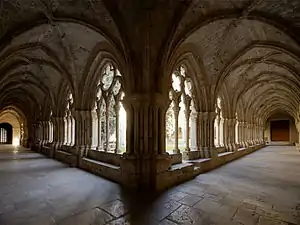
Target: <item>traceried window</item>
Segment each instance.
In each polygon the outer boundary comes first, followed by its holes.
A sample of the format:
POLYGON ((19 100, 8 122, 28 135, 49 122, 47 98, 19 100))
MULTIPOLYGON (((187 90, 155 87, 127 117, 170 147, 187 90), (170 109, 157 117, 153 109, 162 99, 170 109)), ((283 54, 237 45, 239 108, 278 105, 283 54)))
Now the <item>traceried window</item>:
POLYGON ((170 92, 169 90, 170 105, 166 113, 166 151, 170 153, 178 153, 182 151, 182 150, 186 151, 195 150, 196 146, 196 119, 194 107, 192 82, 186 73, 186 70, 184 66, 180 66, 178 69, 173 72, 172 77, 172 84, 170 92))
POLYGON ((3 128, 0 128, 0 143, 7 143, 7 130, 3 128))
POLYGON ((71 146, 75 144, 75 121, 73 116, 72 115, 72 110, 71 112, 73 105, 73 97, 71 93, 68 95, 67 104, 64 120, 64 145, 66 145, 71 146))
POLYGON ((92 147, 102 151, 112 152, 117 153, 121 153, 125 152, 126 146, 126 112, 121 102, 124 96, 123 87, 123 79, 121 74, 118 69, 114 66, 108 62, 103 69, 97 88, 96 97, 95 108, 92 113, 92 129, 93 133, 92 142, 92 147))
POLYGON ((222 109, 221 99, 219 96, 217 99, 216 107, 215 111, 217 115, 215 119, 214 126, 215 135, 214 138, 214 143, 216 147, 223 147, 224 145, 224 128, 223 130, 224 125, 224 121, 222 109))

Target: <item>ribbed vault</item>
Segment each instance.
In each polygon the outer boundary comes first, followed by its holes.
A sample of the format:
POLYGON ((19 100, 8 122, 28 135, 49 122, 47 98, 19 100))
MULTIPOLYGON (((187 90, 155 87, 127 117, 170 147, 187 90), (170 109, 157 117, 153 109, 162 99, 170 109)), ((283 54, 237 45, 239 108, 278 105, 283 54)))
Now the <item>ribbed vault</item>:
MULTIPOLYGON (((299 41, 293 32, 297 25, 293 23, 294 28, 288 30, 283 28, 284 20, 277 20, 257 12, 266 9, 261 6, 268 7, 261 1, 252 1, 244 9, 245 11, 237 16, 233 13, 222 16, 214 16, 206 18, 190 29, 190 34, 182 37, 176 44, 175 52, 171 56, 169 62, 174 63, 183 62, 182 57, 190 64, 194 61, 201 62, 192 68, 197 72, 192 74, 198 82, 199 89, 205 89, 205 95, 210 97, 204 99, 202 111, 214 111, 217 97, 221 97, 225 118, 237 118, 241 121, 258 121, 263 124, 273 113, 284 112, 296 118, 299 107, 299 90, 300 48, 299 41)), ((297 11, 299 6, 295 5, 290 5, 297 11)), ((187 22, 187 18, 191 19, 188 15, 182 20, 187 22)), ((203 9, 202 14, 211 14, 203 9)), ((178 35, 184 25, 177 30, 178 35)), ((218 5, 224 7, 227 3, 218 5)), ((217 3, 210 3, 214 4, 217 8, 217 3)), ((194 6, 203 4, 199 3, 194 6)))
POLYGON ((197 111, 215 111, 217 97, 221 97, 225 116, 229 118, 239 117, 240 120, 257 119, 264 121, 274 112, 283 111, 294 117, 298 117, 300 78, 300 49, 299 28, 300 2, 275 0, 271 2, 260 0, 210 1, 156 1, 94 0, 75 1, 13 0, 0 2, 0 108, 15 106, 27 116, 27 121, 49 120, 50 115, 64 117, 67 104, 67 98, 71 94, 74 100, 73 108, 89 110, 94 107, 98 76, 106 63, 110 63, 120 70, 124 80, 124 93, 160 93, 167 97, 172 72, 181 65, 185 65, 195 88, 195 107, 197 111))

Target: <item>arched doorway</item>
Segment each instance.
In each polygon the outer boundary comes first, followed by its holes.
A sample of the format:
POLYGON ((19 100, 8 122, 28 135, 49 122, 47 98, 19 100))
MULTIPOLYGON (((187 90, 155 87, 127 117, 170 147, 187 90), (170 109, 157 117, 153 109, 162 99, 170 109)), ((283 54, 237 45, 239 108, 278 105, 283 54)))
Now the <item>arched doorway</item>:
POLYGON ((8 123, 1 123, 0 126, 0 144, 12 144, 13 142, 13 130, 12 126, 8 123))
MULTIPOLYGON (((4 126, 5 127, 2 128, 7 130, 7 144, 12 144, 16 146, 17 146, 21 144, 25 146, 26 146, 26 140, 24 143, 24 138, 26 139, 27 136, 28 132, 26 125, 27 124, 25 120, 24 119, 24 115, 20 114, 18 109, 17 109, 13 107, 7 107, 2 111, 0 113, 0 124, 4 126)), ((5 134, 3 137, 3 142, 5 139, 5 134)), ((3 129, 3 135, 5 132, 3 129)))
POLYGON ((280 141, 289 142, 290 138, 290 125, 289 120, 276 120, 274 121, 270 121, 271 129, 271 141, 280 141))

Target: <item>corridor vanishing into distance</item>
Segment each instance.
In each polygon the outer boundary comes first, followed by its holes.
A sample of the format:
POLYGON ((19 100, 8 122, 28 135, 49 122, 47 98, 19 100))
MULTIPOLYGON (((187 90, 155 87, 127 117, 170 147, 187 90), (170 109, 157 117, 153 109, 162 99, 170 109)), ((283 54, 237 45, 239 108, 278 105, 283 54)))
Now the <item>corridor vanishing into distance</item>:
POLYGON ((31 225, 64 224, 76 225, 97 224, 130 224, 143 225, 171 224, 269 225, 299 225, 300 89, 300 0, 67 0, 0 0, 0 218, 0 225, 27 224, 31 225), (285 145, 280 147, 270 145, 285 145))
POLYGON ((212 171, 199 175, 194 179, 174 187, 156 196, 149 193, 138 193, 126 191, 117 184, 77 168, 71 168, 55 160, 46 158, 42 155, 20 147, 13 147, 9 145, 1 145, 0 150, 0 225, 48 225, 52 224, 65 225, 99 225, 103 224, 116 225, 168 225, 185 224, 208 225, 212 224, 229 225, 241 224, 250 225, 300 225, 300 156, 295 147, 287 146, 268 146, 233 162, 212 171))

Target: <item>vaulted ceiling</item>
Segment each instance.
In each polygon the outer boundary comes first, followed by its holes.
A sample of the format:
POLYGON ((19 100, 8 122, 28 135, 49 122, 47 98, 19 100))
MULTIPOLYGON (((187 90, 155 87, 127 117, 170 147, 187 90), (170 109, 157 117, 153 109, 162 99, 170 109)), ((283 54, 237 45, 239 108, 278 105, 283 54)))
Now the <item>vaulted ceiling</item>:
POLYGON ((169 75, 167 68, 189 53, 188 61, 193 60, 196 88, 209 87, 205 97, 210 99, 206 109, 213 108, 217 96, 221 96, 227 104, 226 115, 233 116, 237 110, 241 117, 247 117, 247 113, 251 112, 265 120, 274 112, 283 111, 298 118, 300 98, 299 92, 300 84, 299 76, 300 62, 300 0, 233 0, 229 1, 211 0, 184 0, 180 1, 166 0, 159 1, 155 0, 14 0, 7 1, 1 0, 0 8, 0 109, 12 105, 34 118, 49 116, 51 110, 58 115, 63 109, 68 93, 72 93, 76 101, 82 93, 81 86, 89 70, 99 51, 103 51, 102 44, 105 43, 113 49, 124 62, 123 74, 127 74, 127 83, 132 83, 132 91, 139 92, 152 90, 161 91, 166 86, 164 77, 169 75))

